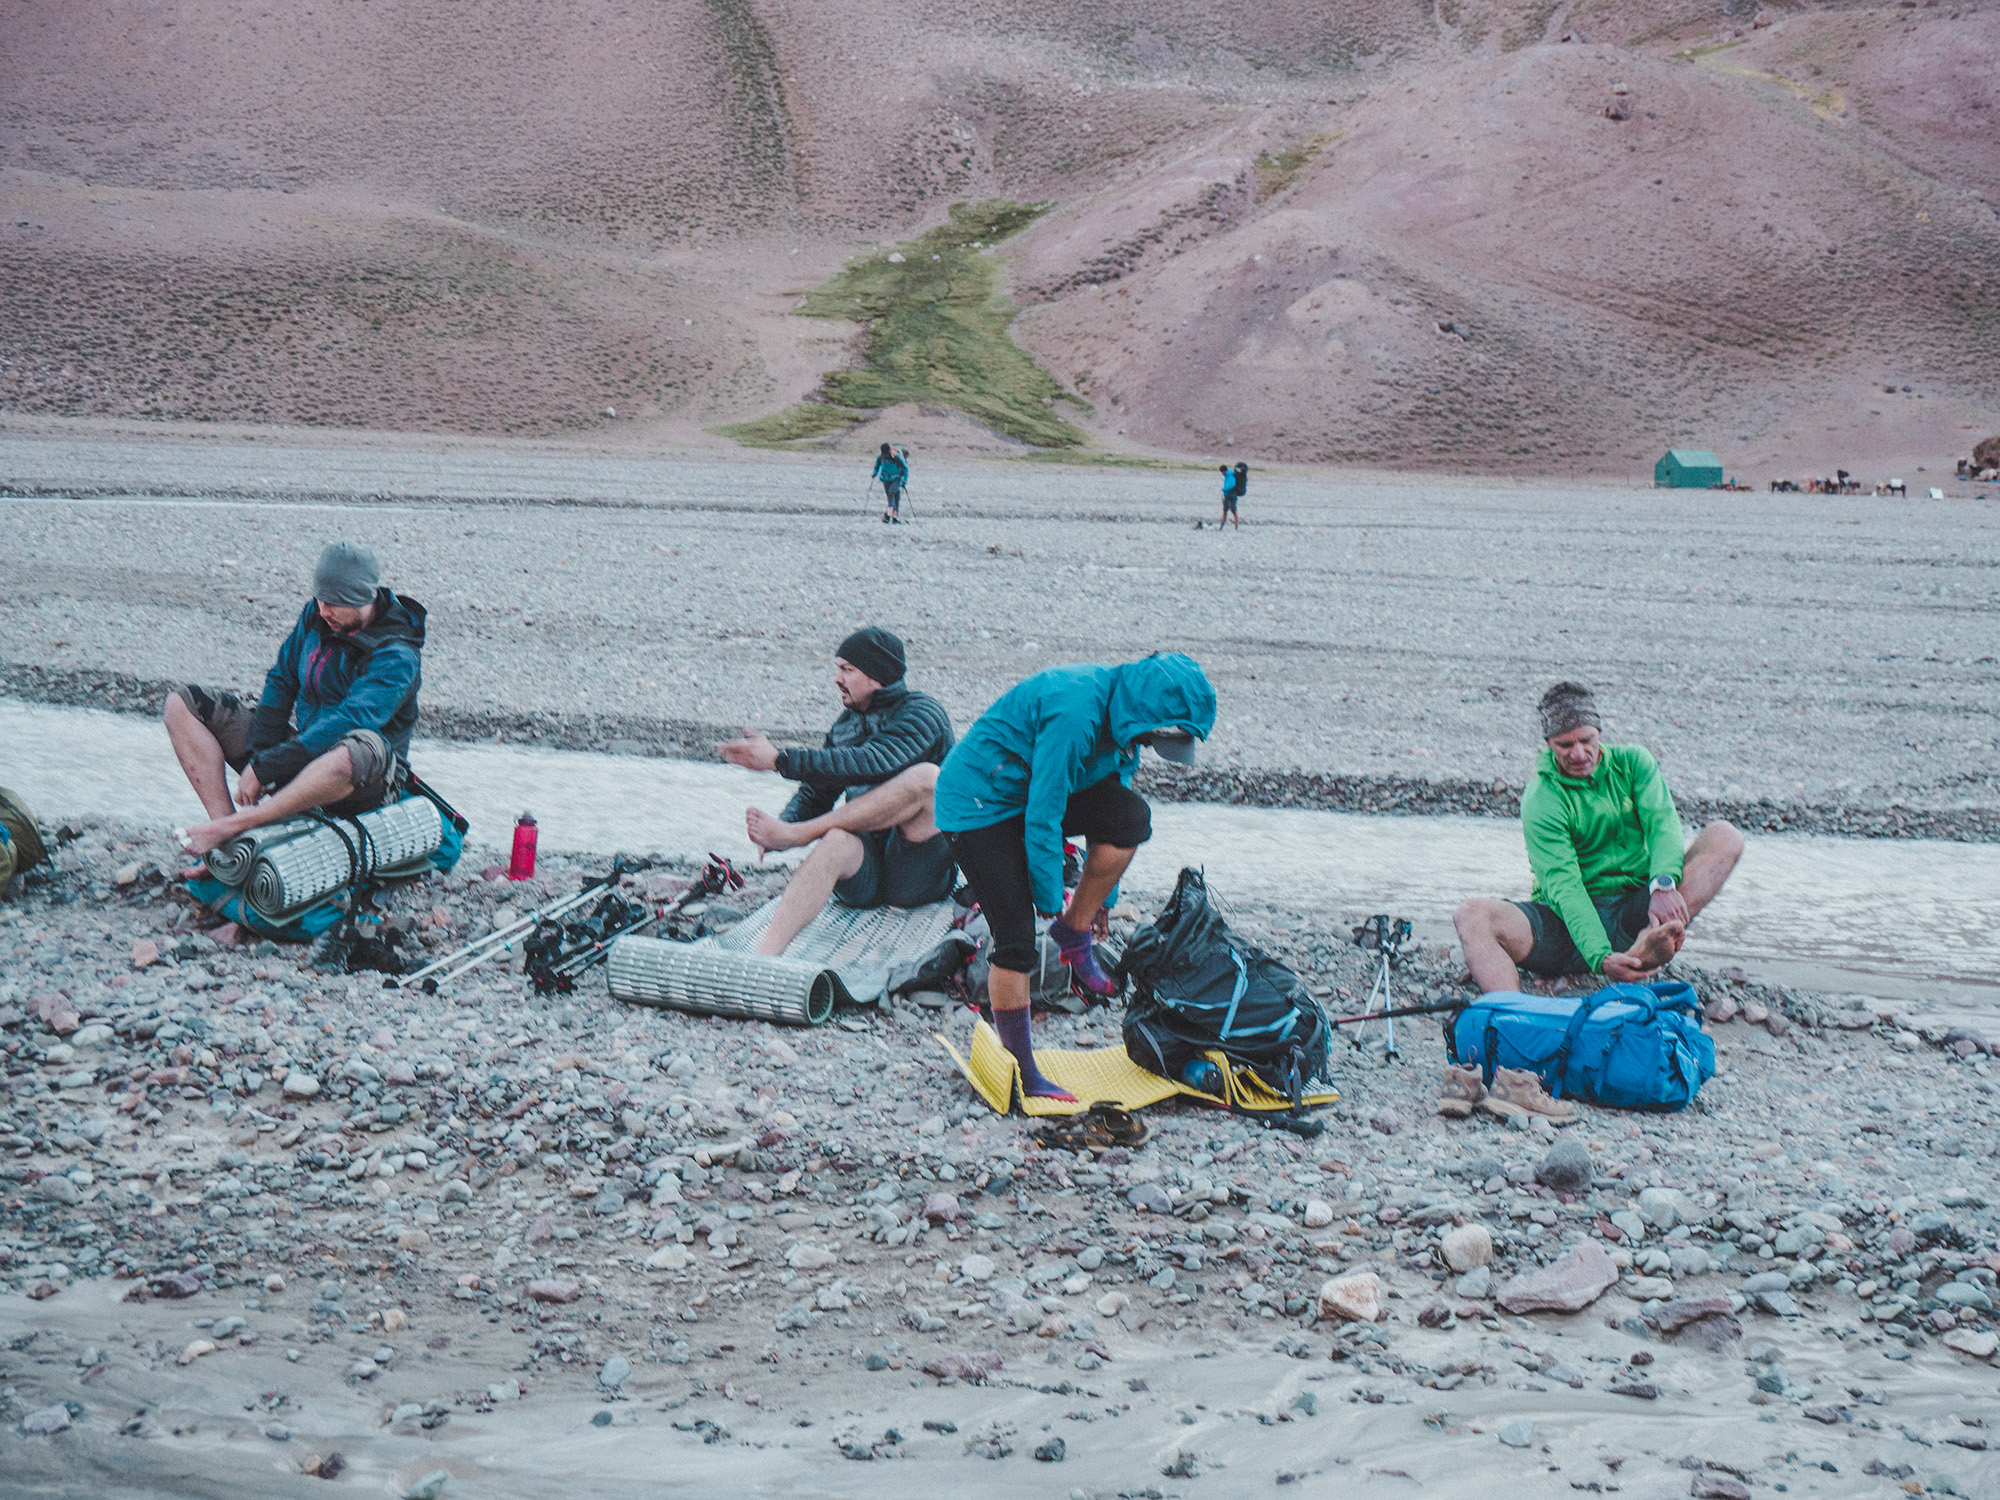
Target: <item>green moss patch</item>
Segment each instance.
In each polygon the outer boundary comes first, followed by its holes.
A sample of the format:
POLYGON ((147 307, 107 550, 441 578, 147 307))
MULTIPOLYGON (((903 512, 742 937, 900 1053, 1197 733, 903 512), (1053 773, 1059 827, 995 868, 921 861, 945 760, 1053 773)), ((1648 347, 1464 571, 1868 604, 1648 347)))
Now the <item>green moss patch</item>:
POLYGON ((889 405, 926 404, 956 409, 1014 440, 1049 450, 1079 447, 1085 435, 1056 412, 1062 402, 1087 412, 1091 408, 1066 391, 1010 338, 1009 327, 1018 310, 998 293, 1001 265, 981 251, 1021 230, 1049 207, 989 200, 951 206, 947 223, 895 248, 852 261, 839 275, 805 295, 800 315, 853 321, 864 325, 860 367, 827 374, 816 398, 769 417, 714 430, 739 442, 770 446, 842 432, 889 405))

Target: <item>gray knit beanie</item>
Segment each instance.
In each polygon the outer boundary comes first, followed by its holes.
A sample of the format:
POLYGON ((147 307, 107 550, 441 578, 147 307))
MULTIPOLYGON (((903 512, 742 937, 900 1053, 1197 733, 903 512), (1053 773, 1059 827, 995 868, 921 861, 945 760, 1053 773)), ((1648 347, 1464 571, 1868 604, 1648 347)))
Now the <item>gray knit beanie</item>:
POLYGON ((1602 728, 1594 694, 1588 686, 1564 680, 1549 688, 1541 697, 1538 707, 1542 737, 1549 740, 1583 726, 1602 728))
POLYGON ((379 565, 374 552, 357 544, 343 541, 328 544, 321 554, 314 574, 314 597, 320 604, 353 608, 365 607, 375 599, 380 579, 379 565))

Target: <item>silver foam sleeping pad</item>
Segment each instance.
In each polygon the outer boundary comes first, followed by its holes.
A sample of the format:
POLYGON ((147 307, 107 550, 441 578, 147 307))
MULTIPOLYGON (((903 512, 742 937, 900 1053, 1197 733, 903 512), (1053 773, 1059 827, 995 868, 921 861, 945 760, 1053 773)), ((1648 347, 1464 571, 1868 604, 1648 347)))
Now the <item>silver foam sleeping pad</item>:
POLYGON ((753 951, 775 915, 780 898, 773 898, 727 931, 689 943, 638 937, 622 938, 611 948, 608 971, 609 990, 615 998, 709 1014, 816 1026, 828 1018, 835 1003, 875 1004, 883 997, 892 972, 929 956, 950 930, 957 911, 948 900, 916 908, 853 909, 832 901, 793 939, 782 958, 764 957, 753 951))
POLYGON ((336 819, 342 830, 315 823, 305 832, 266 848, 256 860, 244 887, 251 910, 268 920, 281 920, 361 877, 415 873, 443 841, 443 823, 436 804, 424 797, 412 797, 349 819, 336 819), (357 829, 366 833, 365 841, 357 835, 357 829))
POLYGON ((240 886, 248 879, 258 857, 265 851, 320 826, 311 820, 296 819, 256 829, 231 839, 207 854, 206 863, 209 874, 226 885, 240 886))
POLYGON ((721 947, 710 941, 684 943, 629 935, 612 944, 607 961, 608 988, 613 997, 627 1002, 665 1006, 695 1013, 816 1027, 830 1017, 841 991, 836 974, 821 965, 784 958, 771 958, 721 947))

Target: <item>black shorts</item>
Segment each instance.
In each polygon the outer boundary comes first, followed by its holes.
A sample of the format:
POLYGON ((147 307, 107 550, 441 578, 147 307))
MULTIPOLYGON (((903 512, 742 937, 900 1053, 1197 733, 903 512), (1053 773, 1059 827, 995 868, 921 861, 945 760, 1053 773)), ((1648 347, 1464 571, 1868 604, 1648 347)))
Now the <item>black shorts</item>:
MULTIPOLYGON (((1533 935, 1531 950, 1520 966, 1539 975, 1551 977, 1591 973, 1556 908, 1538 901, 1513 902, 1527 916, 1533 935)), ((1638 886, 1593 902, 1614 952, 1625 952, 1650 923, 1650 886, 1638 886)))
MULTIPOLYGON (((1017 816, 994 825, 949 835, 961 870, 986 919, 992 938, 990 961, 993 966, 1026 974, 1035 968, 1038 952, 1034 905, 1025 839, 1025 817, 1017 816)), ((1068 798, 1060 830, 1065 836, 1080 835, 1089 843, 1131 849, 1151 839, 1150 808, 1143 798, 1112 776, 1079 791, 1068 798)))
POLYGON ((949 898, 956 884, 956 864, 949 838, 941 834, 914 844, 903 839, 899 828, 858 834, 863 843, 863 862, 855 874, 835 884, 833 899, 852 909, 870 909, 887 906, 911 908, 949 898))
POLYGON ((899 508, 903 488, 902 484, 884 481, 886 507, 893 510, 899 508))
POLYGON ((1222 508, 1225 513, 1236 513, 1238 508, 1238 496, 1228 495, 1222 498, 1222 508))

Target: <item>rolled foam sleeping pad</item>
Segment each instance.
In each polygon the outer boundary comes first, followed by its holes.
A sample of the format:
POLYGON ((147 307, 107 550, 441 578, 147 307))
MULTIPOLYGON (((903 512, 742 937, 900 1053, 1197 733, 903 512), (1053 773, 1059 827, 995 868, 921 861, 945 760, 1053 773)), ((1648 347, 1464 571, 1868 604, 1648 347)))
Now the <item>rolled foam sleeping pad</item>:
POLYGON ((610 995, 626 1002, 665 1006, 694 1013, 815 1027, 829 1019, 842 990, 839 980, 829 968, 779 957, 769 957, 727 949, 705 940, 687 943, 628 935, 613 942, 606 962, 610 995))
POLYGON ((322 826, 312 821, 299 819, 262 827, 228 840, 207 855, 206 864, 209 874, 226 885, 239 887, 248 879, 257 860, 263 853, 278 844, 322 826))
POLYGON ((443 821, 435 803, 424 797, 411 797, 354 817, 334 820, 340 829, 317 823, 309 831, 265 849, 254 863, 244 887, 246 900, 257 916, 279 922, 360 877, 400 872, 402 867, 417 865, 443 843, 443 821), (364 868, 355 869, 357 854, 368 857, 364 868), (368 834, 365 843, 357 836, 357 826, 368 834))

